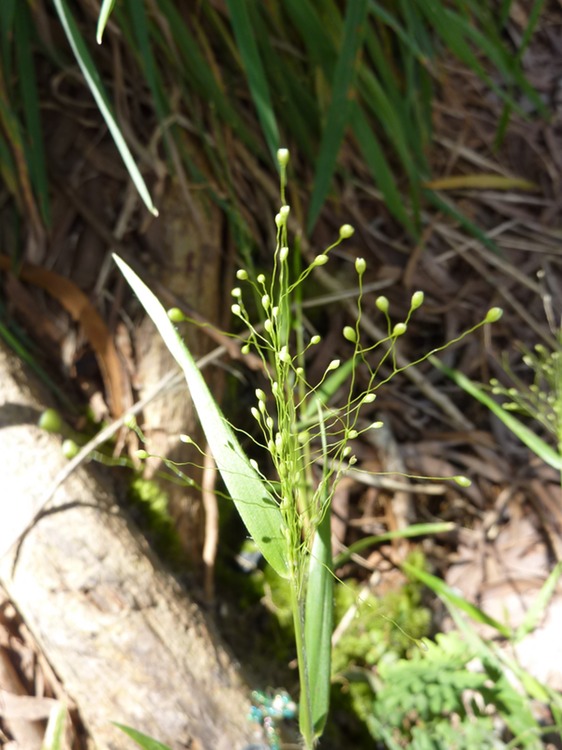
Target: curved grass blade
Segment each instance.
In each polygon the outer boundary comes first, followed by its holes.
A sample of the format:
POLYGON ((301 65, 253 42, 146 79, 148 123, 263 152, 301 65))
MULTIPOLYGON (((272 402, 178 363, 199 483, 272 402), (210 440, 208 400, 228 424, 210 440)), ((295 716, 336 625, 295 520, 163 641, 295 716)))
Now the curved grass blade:
POLYGON ((103 0, 100 10, 96 32, 96 42, 101 45, 103 34, 111 13, 115 5, 116 0, 103 0))
POLYGON ((66 5, 65 0, 53 0, 59 18, 68 40, 86 81, 118 149, 129 174, 144 203, 152 214, 157 216, 158 212, 153 203, 145 183, 111 110, 109 102, 101 81, 89 52, 75 22, 66 5))
POLYGON ((145 750, 171 750, 168 745, 166 745, 154 739, 139 731, 125 725, 116 722, 112 722, 114 726, 115 726, 132 739, 137 745, 145 750))
POLYGON ((256 41, 254 32, 248 11, 248 3, 237 0, 227 0, 231 22, 239 51, 241 56, 252 96, 267 144, 276 164, 276 153, 279 147, 280 140, 278 128, 270 94, 269 86, 256 41))
POLYGON ((461 595, 456 592, 441 579, 405 561, 400 565, 407 574, 414 577, 432 590, 435 594, 446 602, 463 611, 470 617, 477 622, 491 626, 499 633, 509 639, 513 636, 511 629, 497 620, 488 615, 479 608, 472 604, 461 595))
POLYGON ((486 406, 494 415, 498 417, 513 434, 524 444, 546 463, 557 470, 562 472, 562 456, 546 442, 513 415, 505 410, 484 391, 460 372, 446 366, 435 356, 429 357, 431 363, 443 372, 465 391, 486 406))
POLYGON ((279 507, 264 482, 249 461, 232 429, 213 398, 192 356, 169 319, 166 312, 156 297, 127 264, 117 256, 113 255, 115 262, 157 328, 164 342, 184 373, 200 422, 222 478, 248 531, 264 557, 281 577, 288 578, 288 572, 284 554, 283 520, 279 507))
POLYGON ((326 122, 315 167, 314 185, 309 208, 306 231, 311 232, 316 223, 330 186, 340 148, 350 117, 352 103, 350 93, 355 79, 357 58, 365 37, 369 4, 368 0, 358 0, 348 4, 344 25, 341 50, 335 67, 331 101, 326 117, 326 122))

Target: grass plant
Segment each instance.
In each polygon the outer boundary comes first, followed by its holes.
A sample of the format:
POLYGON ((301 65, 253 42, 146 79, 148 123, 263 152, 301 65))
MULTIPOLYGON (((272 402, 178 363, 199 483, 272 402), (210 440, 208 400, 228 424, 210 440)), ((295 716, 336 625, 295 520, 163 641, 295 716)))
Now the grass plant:
MULTIPOLYGON (((114 259, 182 369, 209 445, 227 489, 247 529, 269 564, 289 584, 300 684, 299 724, 305 748, 312 748, 324 730, 329 708, 333 583, 329 505, 339 479, 356 461, 351 445, 362 433, 380 428, 381 422, 361 416, 372 411, 378 389, 406 367, 397 364, 397 345, 415 311, 423 304, 423 293, 414 292, 406 319, 395 324, 390 317, 388 300, 382 295, 375 303, 386 322, 387 336, 369 347, 361 344, 362 281, 367 265, 361 257, 355 261, 359 292, 355 325, 344 327, 341 337, 353 346, 343 404, 332 403, 326 386, 343 365, 338 359, 331 360, 319 381, 313 384, 306 379, 306 353, 321 342, 320 335, 304 336, 298 312, 299 289, 311 273, 330 262, 330 252, 353 234, 352 226, 342 225, 338 240, 318 255, 294 278, 287 227, 290 208, 286 201, 286 172, 289 156, 287 149, 278 150, 282 204, 275 218, 277 240, 270 277, 260 273, 253 279, 245 269, 237 271, 237 279, 253 297, 258 297, 262 318, 259 324, 250 319, 242 287, 234 287, 232 311, 247 330, 242 343, 242 353, 255 353, 261 359, 270 392, 258 388, 251 412, 263 435, 260 443, 270 456, 276 475, 273 481, 243 451, 235 429, 228 423, 214 400, 192 358, 172 324, 184 318, 177 308, 167 313, 154 295, 119 257, 114 259), (360 367, 367 371, 367 387, 359 387, 357 374, 360 367), (371 366, 374 351, 381 354, 375 367, 371 366), (379 373, 385 364, 385 376, 379 373)), ((485 319, 460 337, 499 318, 502 310, 492 307, 485 319)), ((448 477, 462 485, 468 482, 464 477, 448 477)), ((430 352, 416 360, 415 365, 428 357, 430 352)))

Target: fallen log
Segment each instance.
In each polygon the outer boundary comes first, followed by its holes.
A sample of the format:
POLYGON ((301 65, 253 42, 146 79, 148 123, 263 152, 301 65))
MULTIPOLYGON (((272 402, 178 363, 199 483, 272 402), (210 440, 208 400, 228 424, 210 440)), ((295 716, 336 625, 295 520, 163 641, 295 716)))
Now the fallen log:
POLYGON ((82 466, 70 476, 22 538, 21 545, 15 541, 36 515, 40 499, 64 464, 59 439, 36 428, 38 415, 50 404, 47 393, 14 355, 0 344, 0 579, 44 654, 75 704, 96 748, 100 750, 121 750, 134 745, 112 725, 113 721, 131 726, 177 749, 239 750, 252 739, 253 730, 246 720, 249 705, 247 691, 234 662, 208 618, 181 587, 154 559, 147 545, 116 502, 113 487, 96 467, 82 466))

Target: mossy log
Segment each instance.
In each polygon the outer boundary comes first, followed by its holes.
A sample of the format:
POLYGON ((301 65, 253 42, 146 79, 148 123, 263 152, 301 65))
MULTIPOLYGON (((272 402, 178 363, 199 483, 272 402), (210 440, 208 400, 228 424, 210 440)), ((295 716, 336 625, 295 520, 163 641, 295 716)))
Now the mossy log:
POLYGON ((0 512, 0 579, 77 708, 97 749, 114 750, 132 747, 132 742, 111 725, 113 721, 129 725, 177 749, 240 750, 251 738, 253 730, 246 720, 248 709, 247 691, 230 656, 210 622, 174 579, 159 566, 145 543, 116 502, 113 487, 92 467, 80 467, 60 488, 18 545, 16 538, 34 517, 40 499, 64 464, 59 440, 35 427, 39 413, 50 404, 47 395, 16 358, 0 345, 0 457, 2 481, 0 512))

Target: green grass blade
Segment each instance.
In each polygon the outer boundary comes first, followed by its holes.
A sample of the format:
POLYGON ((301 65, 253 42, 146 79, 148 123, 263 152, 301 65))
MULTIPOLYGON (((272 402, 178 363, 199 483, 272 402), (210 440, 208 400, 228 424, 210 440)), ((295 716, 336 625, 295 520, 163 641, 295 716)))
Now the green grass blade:
POLYGON ((511 432, 525 445, 546 463, 557 470, 562 472, 562 456, 553 448, 512 414, 504 409, 480 387, 458 371, 444 365, 437 357, 431 356, 429 361, 442 371, 466 392, 488 408, 494 415, 498 417, 511 432))
POLYGON ((451 522, 440 522, 436 523, 415 524, 405 529, 387 532, 377 535, 366 537, 351 545, 343 552, 338 555, 333 562, 334 569, 336 569, 350 560, 354 554, 357 554, 370 547, 384 542, 396 539, 411 538, 419 536, 425 536, 442 533, 446 533, 454 529, 457 526, 451 522))
POLYGON ((310 695, 311 717, 315 736, 321 736, 326 722, 329 708, 331 665, 331 642, 333 627, 333 588, 334 582, 332 570, 331 539, 331 516, 329 508, 325 513, 316 531, 310 558, 305 616, 305 636, 307 667, 310 695))
POLYGON ((99 13, 96 34, 96 42, 101 45, 103 34, 111 13, 115 5, 116 0, 103 0, 99 13))
POLYGON ((387 161, 383 150, 364 113, 355 103, 352 114, 352 125, 354 134, 359 144, 363 157, 383 195, 387 207, 392 214, 413 236, 417 235, 415 227, 404 206, 404 201, 397 187, 391 168, 387 161))
POLYGON ((500 634, 509 639, 513 636, 510 628, 496 620, 482 611, 481 609, 467 601, 463 596, 456 592, 441 579, 407 562, 403 562, 401 566, 406 573, 414 577, 428 587, 439 597, 471 617, 474 621, 491 626, 500 634))
POLYGON ((239 51, 241 56, 252 96, 265 139, 275 164, 277 164, 276 154, 280 144, 279 132, 270 94, 269 86, 255 37, 254 32, 248 11, 248 3, 244 0, 227 0, 231 22, 239 51))
POLYGON ((35 73, 35 67, 32 55, 33 44, 31 38, 32 21, 27 3, 18 3, 16 11, 14 32, 18 41, 15 45, 17 68, 26 126, 27 160, 30 177, 38 199, 42 218, 46 226, 50 226, 50 213, 49 188, 43 142, 43 137, 39 104, 40 100, 35 73))
POLYGON ((132 739, 134 740, 137 745, 145 750, 171 750, 168 745, 166 745, 132 728, 116 722, 112 722, 114 726, 115 726, 132 739))
POLYGON ((157 328, 165 344, 184 372, 190 393, 211 451, 223 480, 249 533, 265 558, 282 578, 289 576, 284 555, 283 519, 278 505, 257 472, 250 463, 233 431, 212 396, 193 358, 168 317, 166 312, 156 297, 123 260, 114 254, 114 260, 157 328))
POLYGON ((76 24, 66 5, 65 0, 53 0, 60 21, 77 61, 93 96, 113 138, 129 174, 143 201, 151 213, 158 215, 157 210, 153 204, 148 190, 140 172, 114 117, 106 94, 89 52, 84 42, 76 24))
POLYGON ((331 102, 326 116, 326 120, 315 167, 314 184, 311 197, 306 228, 309 233, 313 230, 330 187, 340 148, 350 117, 352 100, 351 93, 355 78, 358 55, 361 49, 366 31, 369 4, 368 0, 358 0, 348 4, 344 25, 341 50, 335 67, 331 102))
POLYGON ((41 750, 63 750, 67 747, 65 739, 65 729, 67 713, 66 706, 60 702, 54 706, 50 713, 44 738, 41 748, 41 750))
POLYGON ((538 626, 552 597, 555 592, 558 582, 562 574, 562 561, 559 561, 550 574, 530 607, 525 614, 524 620, 517 629, 515 635, 515 642, 520 641, 538 626))

